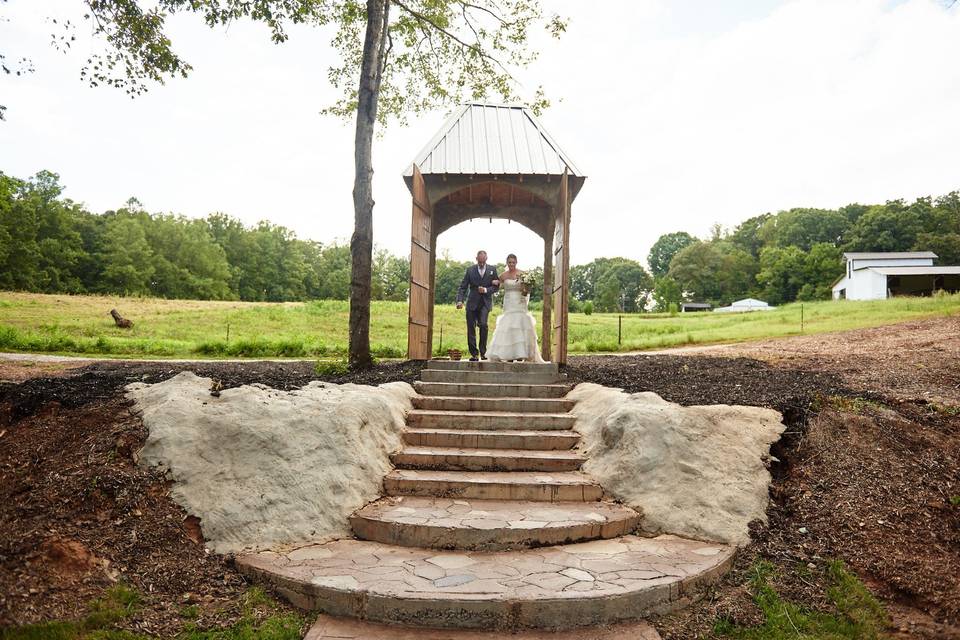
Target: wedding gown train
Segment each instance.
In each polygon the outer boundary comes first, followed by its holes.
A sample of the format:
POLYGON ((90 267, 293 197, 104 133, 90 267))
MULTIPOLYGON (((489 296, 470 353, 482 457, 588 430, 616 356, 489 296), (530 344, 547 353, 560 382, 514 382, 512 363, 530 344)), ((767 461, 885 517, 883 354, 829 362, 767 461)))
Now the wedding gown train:
POLYGON ((528 297, 522 293, 522 285, 514 279, 503 280, 502 289, 504 293, 503 312, 497 319, 491 344, 487 351, 487 357, 493 361, 524 360, 528 362, 544 363, 538 347, 535 319, 528 311, 528 297))

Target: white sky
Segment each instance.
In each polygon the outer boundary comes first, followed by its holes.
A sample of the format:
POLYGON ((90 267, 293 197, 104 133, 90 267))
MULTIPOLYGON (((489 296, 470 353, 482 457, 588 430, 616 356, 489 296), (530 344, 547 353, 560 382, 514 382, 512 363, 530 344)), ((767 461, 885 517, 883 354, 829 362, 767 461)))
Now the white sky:
MULTIPOLYGON (((798 206, 836 207, 849 203, 942 194, 960 187, 960 10, 937 0, 749 0, 729 1, 606 0, 602 3, 544 0, 545 8, 571 18, 569 31, 560 42, 537 38, 542 58, 519 76, 532 87, 542 83, 555 104, 542 118, 549 131, 589 178, 573 207, 572 262, 581 264, 599 256, 623 256, 643 260, 658 235, 681 229, 704 237, 713 223, 732 226, 752 215, 798 206)), ((347 241, 352 227, 352 124, 318 114, 335 97, 325 78, 332 55, 327 32, 302 27, 283 46, 271 45, 264 27, 245 23, 212 32, 193 16, 180 16, 170 24, 176 49, 195 67, 189 79, 172 81, 133 101, 116 89, 90 89, 78 79, 84 51, 62 56, 50 47, 48 16, 79 16, 80 0, 13 0, 0 5, 2 54, 32 57, 37 72, 22 78, 0 77, 0 103, 8 107, 6 123, 0 123, 0 171, 23 178, 45 168, 60 174, 68 196, 99 212, 119 205, 134 195, 150 210, 200 216, 220 210, 252 224, 263 218, 294 229, 300 238, 347 241)), ((438 112, 403 127, 394 124, 375 144, 375 242, 397 254, 409 252, 410 200, 400 174, 446 118, 438 112)), ((438 244, 456 258, 470 259, 481 246, 496 260, 512 250, 534 267, 542 255, 542 242, 520 225, 494 221, 463 224, 442 235, 438 244)))

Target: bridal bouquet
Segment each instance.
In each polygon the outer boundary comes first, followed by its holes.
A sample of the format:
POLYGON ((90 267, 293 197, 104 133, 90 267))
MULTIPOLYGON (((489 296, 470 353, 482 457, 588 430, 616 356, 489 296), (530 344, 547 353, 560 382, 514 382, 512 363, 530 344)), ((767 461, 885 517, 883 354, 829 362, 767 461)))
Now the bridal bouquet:
POLYGON ((531 274, 527 273, 518 274, 517 282, 520 284, 523 295, 529 296, 535 285, 535 282, 531 274))

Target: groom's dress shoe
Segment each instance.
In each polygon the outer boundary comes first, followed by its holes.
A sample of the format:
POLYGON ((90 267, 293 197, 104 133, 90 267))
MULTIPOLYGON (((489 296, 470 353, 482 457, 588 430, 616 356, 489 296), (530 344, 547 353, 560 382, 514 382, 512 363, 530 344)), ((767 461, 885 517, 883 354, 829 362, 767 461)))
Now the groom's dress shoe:
POLYGON ((484 361, 488 359, 487 358, 485 354, 481 354, 480 356, 480 360, 484 361))
POLYGON ((478 361, 478 357, 477 356, 473 356, 471 357, 470 357, 469 361, 474 362, 478 361))

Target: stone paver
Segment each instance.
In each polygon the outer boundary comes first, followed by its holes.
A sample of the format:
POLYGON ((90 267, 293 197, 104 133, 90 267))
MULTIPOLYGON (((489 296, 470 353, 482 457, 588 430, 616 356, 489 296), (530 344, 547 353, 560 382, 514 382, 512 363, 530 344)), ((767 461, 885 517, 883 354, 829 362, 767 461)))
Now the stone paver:
POLYGON ((409 428, 403 434, 404 442, 414 446, 460 447, 539 450, 567 450, 576 446, 582 437, 576 432, 569 430, 542 431, 532 430, 502 430, 492 431, 488 430, 409 428))
POLYGON ((441 498, 407 497, 386 497, 359 510, 350 520, 355 534, 362 539, 398 545, 448 549, 508 549, 559 544, 599 538, 610 538, 632 533, 638 524, 640 515, 633 510, 618 504, 605 502, 564 502, 550 503, 527 501, 466 500, 441 498))
POLYGON ((480 471, 574 471, 580 468, 585 459, 580 452, 570 451, 503 449, 492 449, 426 446, 407 446, 399 452, 392 455, 391 460, 397 468, 413 469, 465 470, 480 471))
POLYGON ((577 418, 573 415, 568 413, 527 413, 503 411, 453 411, 411 410, 407 416, 407 426, 426 428, 449 428, 484 429, 497 430, 495 429, 568 430, 572 428, 577 418))
POLYGON ((491 398, 440 396, 417 396, 412 399, 414 408, 426 410, 467 411, 497 411, 547 413, 563 413, 571 410, 575 403, 565 399, 539 398, 513 398, 509 397, 491 398))
POLYGON ((436 383, 420 381, 416 381, 413 386, 420 394, 432 396, 489 397, 561 398, 568 393, 572 386, 564 384, 543 385, 533 384, 502 384, 480 383, 436 383))
POLYGON ((469 383, 506 384, 552 384, 560 381, 560 376, 552 371, 503 372, 499 371, 459 370, 447 370, 424 368, 421 372, 421 381, 430 382, 469 383))
POLYGON ((395 469, 384 477, 385 494, 394 496, 405 495, 441 497, 454 497, 468 499, 565 501, 599 501, 602 496, 602 490, 590 477, 578 472, 547 473, 543 472, 488 472, 411 470, 395 469))
POLYGON ((391 626, 350 619, 320 615, 303 640, 503 640, 507 637, 511 640, 660 640, 660 636, 652 626, 645 622, 632 623, 621 625, 553 632, 540 630, 529 630, 507 635, 499 631, 450 630, 413 627, 391 626))
POLYGON ((239 557, 236 562, 244 573, 266 580, 296 601, 327 613, 382 622, 444 627, 491 628, 502 626, 557 628, 597 625, 640 618, 653 612, 670 609, 690 597, 695 586, 721 575, 733 558, 734 548, 664 535, 649 539, 631 535, 609 540, 505 552, 442 551, 386 545, 368 541, 344 540, 308 547, 285 553, 268 551, 239 557), (324 548, 329 554, 302 553, 312 547, 324 548))

